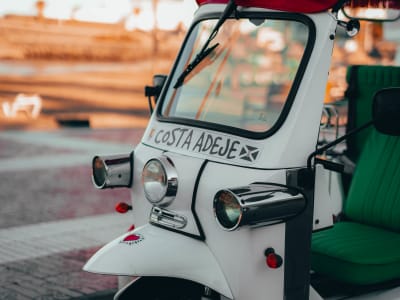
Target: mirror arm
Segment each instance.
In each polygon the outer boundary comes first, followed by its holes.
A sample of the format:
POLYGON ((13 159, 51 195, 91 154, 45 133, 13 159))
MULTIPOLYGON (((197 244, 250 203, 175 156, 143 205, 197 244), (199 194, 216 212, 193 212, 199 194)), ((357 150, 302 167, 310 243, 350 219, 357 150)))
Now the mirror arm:
POLYGON ((313 152, 311 153, 307 159, 307 168, 308 170, 312 170, 312 161, 313 157, 314 157, 321 154, 330 148, 340 143, 345 140, 349 137, 367 128, 373 124, 372 120, 365 124, 353 130, 331 142, 317 149, 313 152))
POLYGON ((344 5, 348 0, 340 0, 333 6, 332 11, 332 13, 337 14, 338 12, 344 5))
POLYGON ((148 99, 149 106, 150 112, 151 115, 153 112, 153 106, 151 97, 153 97, 157 98, 161 91, 161 87, 157 86, 145 86, 145 95, 148 99))

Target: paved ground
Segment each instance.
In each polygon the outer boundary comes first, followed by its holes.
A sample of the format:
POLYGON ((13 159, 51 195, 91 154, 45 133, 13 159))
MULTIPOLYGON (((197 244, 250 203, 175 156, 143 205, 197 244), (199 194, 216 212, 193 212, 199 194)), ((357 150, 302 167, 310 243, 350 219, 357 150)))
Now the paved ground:
POLYGON ((92 186, 90 176, 90 165, 92 157, 96 154, 129 153, 139 141, 144 129, 94 129, 62 129, 51 131, 0 131, 0 299, 112 299, 111 295, 117 290, 117 277, 85 273, 81 269, 86 260, 103 244, 126 231, 132 222, 128 215, 120 215, 114 212, 116 202, 129 200, 129 189, 97 191, 92 186))

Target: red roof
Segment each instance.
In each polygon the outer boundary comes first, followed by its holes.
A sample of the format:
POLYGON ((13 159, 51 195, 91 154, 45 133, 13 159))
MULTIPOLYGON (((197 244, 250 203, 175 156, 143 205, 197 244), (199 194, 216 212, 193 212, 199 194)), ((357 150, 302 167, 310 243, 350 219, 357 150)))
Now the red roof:
MULTIPOLYGON (((339 0, 234 0, 238 6, 249 7, 254 7, 278 10, 282 11, 304 13, 315 13, 328 10, 334 6, 339 0)), ((360 7, 389 8, 400 9, 400 0, 348 0, 346 6, 355 7, 360 7)), ((223 4, 228 3, 228 0, 196 0, 198 5, 211 4, 223 4)))
MULTIPOLYGON (((255 7, 262 8, 271 9, 290 12, 309 13, 314 13, 328 10, 338 2, 338 0, 235 0, 235 2, 238 6, 249 7, 255 7)), ((228 3, 228 0, 196 0, 198 5, 202 5, 211 3, 215 4, 219 3, 221 4, 228 3)))

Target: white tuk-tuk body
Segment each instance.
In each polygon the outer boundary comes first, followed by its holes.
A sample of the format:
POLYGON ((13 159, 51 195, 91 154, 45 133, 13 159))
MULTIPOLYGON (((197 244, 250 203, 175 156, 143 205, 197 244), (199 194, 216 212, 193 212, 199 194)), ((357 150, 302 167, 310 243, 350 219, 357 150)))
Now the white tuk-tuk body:
MULTIPOLYGON (((218 67, 207 85, 212 88, 199 98, 205 102, 204 108, 200 103, 195 117, 190 107, 184 107, 189 99, 173 100, 190 95, 189 87, 195 89, 197 72, 201 72, 208 66, 197 65, 180 86, 174 87, 185 68, 198 51, 200 36, 205 34, 199 31, 209 28, 199 26, 204 20, 214 20, 214 25, 225 8, 225 4, 206 4, 201 6, 195 14, 193 23, 172 71, 159 97, 156 110, 153 114, 140 144, 136 147, 132 156, 132 215, 136 229, 117 238, 98 251, 85 265, 84 270, 97 273, 136 276, 156 276, 186 279, 208 287, 227 299, 321 299, 314 290, 308 291, 309 279, 292 279, 304 273, 302 262, 309 266, 309 249, 311 230, 332 226, 332 211, 325 206, 329 197, 327 179, 323 176, 317 176, 318 188, 315 192, 322 197, 314 196, 314 183, 302 186, 305 190, 298 193, 304 201, 303 207, 296 213, 279 218, 259 217, 258 222, 249 220, 234 228, 224 228, 217 219, 215 209, 216 194, 222 190, 261 185, 266 183, 278 186, 293 186, 298 188, 297 171, 307 168, 307 159, 316 148, 326 85, 338 20, 336 14, 329 11, 307 14, 276 11, 267 9, 237 6, 237 21, 233 13, 227 21, 234 23, 244 18, 249 25, 251 20, 276 20, 277 26, 281 20, 298 22, 307 27, 308 33, 301 56, 291 77, 289 90, 280 106, 279 115, 269 127, 248 126, 238 122, 231 125, 224 119, 224 115, 207 117, 207 113, 218 105, 218 94, 207 104, 211 93, 219 94, 219 89, 233 89, 233 96, 246 92, 246 83, 235 86, 234 77, 224 76, 218 67), (150 160, 164 161, 175 173, 175 195, 167 202, 148 201, 142 182, 143 171, 150 160), (266 263, 266 252, 270 248, 277 254, 278 262, 266 263)), ((230 58, 232 45, 222 40, 207 65, 217 61, 222 69, 230 58), (219 52, 219 47, 225 47, 219 52)), ((239 115, 244 116, 244 110, 222 99, 223 110, 242 110, 239 115)), ((132 285, 135 281, 118 293, 117 300, 132 285)), ((255 21, 251 24, 255 33, 260 23, 255 21)), ((230 70, 245 75, 248 69, 230 70)), ((215 39, 225 33, 223 24, 215 39)), ((287 51, 291 50, 289 41, 284 41, 287 51)), ((245 29, 229 33, 244 34, 245 29)), ((324 169, 317 169, 322 175, 324 169)), ((264 117, 257 113, 259 119, 264 117)))

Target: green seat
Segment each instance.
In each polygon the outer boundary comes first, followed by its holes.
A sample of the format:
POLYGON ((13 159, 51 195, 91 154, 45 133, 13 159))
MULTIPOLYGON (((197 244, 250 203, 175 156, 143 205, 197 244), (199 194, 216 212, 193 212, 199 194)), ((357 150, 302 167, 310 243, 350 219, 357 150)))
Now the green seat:
POLYGON ((312 269, 319 273, 328 275, 338 280, 354 284, 369 284, 382 282, 400 277, 400 137, 384 135, 372 129, 366 141, 355 171, 344 209, 346 221, 337 223, 333 228, 319 232, 313 233, 311 260, 312 269))
POLYGON ((340 222, 331 229, 328 234, 316 233, 313 238, 313 248, 312 259, 313 265, 319 273, 327 275, 341 281, 354 284, 371 284, 389 280, 400 276, 400 234, 374 227, 353 222, 340 222))
MULTIPOLYGON (((348 142, 348 155, 357 162, 343 210, 345 221, 335 224, 333 228, 314 233, 312 240, 311 264, 314 271, 351 284, 373 284, 393 279, 400 278, 400 137, 388 136, 377 132, 374 128, 370 128, 354 136, 348 142)), ((371 120, 373 96, 379 89, 396 86, 400 86, 400 67, 386 66, 353 66, 348 69, 347 79, 349 87, 346 93, 349 103, 348 130, 358 127, 371 120)))
MULTIPOLYGON (((346 80, 348 84, 348 88, 345 95, 348 102, 348 115, 347 132, 364 124, 370 120, 373 95, 379 90, 383 88, 400 86, 400 66, 385 66, 363 65, 354 65, 348 67, 347 71, 346 80)), ((357 161, 364 144, 371 129, 367 129, 352 137, 347 140, 347 156, 354 161, 357 161)))
POLYGON ((317 272, 348 283, 357 284, 373 284, 393 279, 400 278, 400 137, 384 135, 372 129, 366 141, 355 171, 344 209, 346 221, 337 223, 333 228, 319 232, 313 233, 311 259, 312 269, 317 272))

